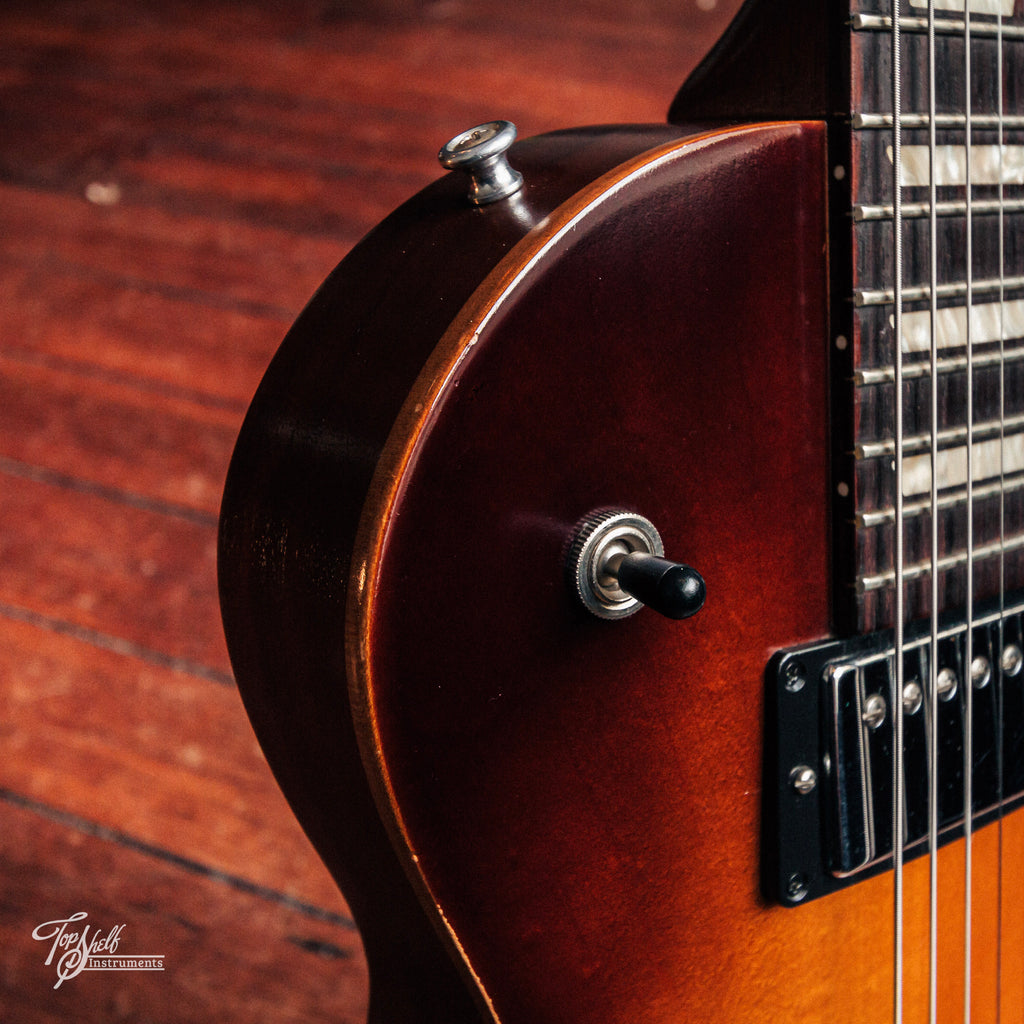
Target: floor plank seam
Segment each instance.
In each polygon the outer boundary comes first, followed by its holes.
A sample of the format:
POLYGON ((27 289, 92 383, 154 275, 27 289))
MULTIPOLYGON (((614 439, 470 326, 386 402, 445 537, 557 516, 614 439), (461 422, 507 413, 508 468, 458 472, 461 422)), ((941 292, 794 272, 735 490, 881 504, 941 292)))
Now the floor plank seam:
POLYGON ((287 894, 143 841, 121 831, 93 822, 0 786, 0 801, 30 812, 62 826, 156 859, 235 890, 281 906, 311 919, 355 931, 355 922, 349 917, 303 901, 287 894))
POLYGON ((248 400, 234 399, 195 389, 186 388, 154 378, 140 377, 137 372, 122 371, 97 364, 75 360, 45 352, 0 345, 0 357, 10 361, 104 381, 145 394, 154 394, 162 397, 185 401, 205 408, 234 413, 241 418, 248 409, 248 400))
POLYGON ((0 602, 0 617, 29 624, 60 635, 65 635, 98 648, 140 660, 152 665, 222 685, 235 687, 233 674, 203 664, 144 647, 129 640, 103 633, 97 630, 8 603, 0 602))
POLYGON ((10 476, 90 495, 119 504, 178 519, 202 526, 216 529, 218 521, 217 517, 208 512, 182 505, 147 497, 133 492, 88 480, 48 468, 29 464, 4 456, 0 456, 0 473, 10 476))

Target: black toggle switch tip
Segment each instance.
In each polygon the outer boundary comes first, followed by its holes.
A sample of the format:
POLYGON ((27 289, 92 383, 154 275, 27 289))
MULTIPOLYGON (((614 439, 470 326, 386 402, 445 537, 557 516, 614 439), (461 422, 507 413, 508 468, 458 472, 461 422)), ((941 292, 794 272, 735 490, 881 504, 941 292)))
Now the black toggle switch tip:
POLYGON ((692 567, 650 554, 633 552, 622 558, 615 572, 619 587, 648 607, 669 618, 684 619, 693 615, 703 607, 706 597, 706 585, 700 573, 692 567))

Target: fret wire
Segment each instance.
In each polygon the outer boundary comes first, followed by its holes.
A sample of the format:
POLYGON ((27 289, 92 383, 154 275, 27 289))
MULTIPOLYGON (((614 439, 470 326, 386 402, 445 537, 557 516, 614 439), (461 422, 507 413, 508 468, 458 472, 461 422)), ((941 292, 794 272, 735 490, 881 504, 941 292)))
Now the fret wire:
MULTIPOLYGON (((989 294, 1001 294, 1006 291, 1024 288, 1024 276, 1004 277, 974 282, 972 290, 974 295, 989 294)), ((895 289, 865 289, 854 291, 854 305, 858 307, 894 304, 895 289)), ((901 288, 903 302, 930 299, 932 294, 932 285, 920 285, 901 288)), ((966 283, 957 281, 939 284, 936 290, 938 298, 960 297, 966 294, 966 283)))
MULTIPOLYGON (((972 119, 973 130, 997 130, 1000 126, 1011 129, 1024 129, 1024 115, 975 114, 972 119)), ((853 129, 891 129, 893 122, 892 115, 880 113, 856 113, 852 117, 851 122, 853 129)), ((937 113, 936 118, 937 127, 941 129, 955 129, 965 126, 965 115, 951 113, 937 113)), ((901 114, 901 123, 903 128, 926 128, 930 120, 928 113, 901 114)))
MULTIPOLYGON (((997 198, 988 200, 973 200, 973 211, 978 214, 1019 213, 1024 212, 1024 197, 1001 201, 997 198)), ((853 218, 856 222, 886 220, 893 216, 893 206, 889 204, 858 204, 853 207, 853 218)), ((939 217, 948 217, 966 214, 967 202, 954 200, 938 202, 936 212, 939 217)), ((902 206, 904 219, 919 219, 930 215, 930 207, 928 203, 906 203, 902 206)))
MULTIPOLYGON (((974 356, 974 367, 999 366, 1001 371, 1006 363, 1014 363, 1024 360, 1024 345, 1011 350, 1006 354, 1000 351, 988 352, 974 356)), ((895 378, 894 367, 889 366, 855 371, 853 381, 858 386, 868 386, 893 382, 895 378)), ((967 361, 965 356, 940 359, 938 365, 940 377, 966 369, 967 361)), ((903 367, 904 380, 929 376, 931 368, 926 362, 903 367)))
MULTIPOLYGON (((903 1024, 904 894, 904 821, 903 810, 905 798, 904 761, 904 707, 902 698, 904 687, 904 597, 903 574, 904 548, 902 487, 896 487, 895 567, 894 680, 895 693, 891 697, 894 724, 893 791, 894 933, 894 1024, 903 1024)), ((901 86, 902 82, 902 36, 899 0, 893 0, 892 36, 891 43, 893 124, 894 264, 895 409, 896 465, 897 479, 903 480, 903 422, 902 335, 903 296, 902 196, 901 192, 902 164, 901 86)))
MULTIPOLYGON (((857 14, 852 17, 850 24, 854 30, 891 32, 892 28, 892 18, 887 15, 857 14)), ((956 19, 936 19, 934 23, 934 32, 940 35, 961 35, 964 29, 964 21, 956 19)), ((917 33, 926 33, 930 31, 929 18, 904 16, 899 19, 901 33, 908 30, 917 33)), ((981 22, 974 25, 973 34, 979 37, 998 38, 997 24, 993 22, 981 22)), ((1024 39, 1024 26, 1004 26, 1002 30, 1002 38, 1010 40, 1024 39)))
MULTIPOLYGON (((1004 551, 1012 552, 1024 548, 1024 535, 1018 535, 1002 541, 976 547, 973 556, 976 562, 999 556, 1004 551)), ((878 590, 891 585, 895 582, 895 571, 888 571, 859 577, 856 584, 857 590, 862 593, 878 590)), ((927 560, 903 567, 901 575, 904 582, 934 575, 931 557, 927 560)), ((963 551, 937 559, 937 568, 940 573, 966 565, 966 555, 963 551)))
MULTIPOLYGON (((944 448, 961 441, 966 441, 969 434, 966 425, 937 430, 901 439, 903 453, 923 452, 930 450, 933 442, 944 448)), ((1012 431, 1024 431, 1024 414, 1006 419, 992 421, 976 426, 972 434, 975 440, 998 438, 1003 439, 1006 426, 1012 431)), ((854 446, 854 455, 860 461, 894 454, 896 449, 896 439, 862 443, 854 446)))
MULTIPOLYGON (((973 490, 976 499, 1001 496, 1004 490, 1024 490, 1024 472, 1017 475, 1002 477, 998 480, 987 484, 975 484, 973 490)), ((857 513, 855 517, 856 525, 869 529, 879 525, 895 522, 895 509, 890 507, 872 511, 857 513)), ((904 522, 915 518, 930 510, 930 501, 922 499, 908 503, 904 498, 903 509, 904 522)), ((940 510, 953 507, 966 501, 966 488, 964 487, 940 496, 939 503, 940 510)))
MULTIPOLYGON (((964 1024, 970 1024, 971 1012, 972 921, 973 903, 972 873, 973 861, 973 687, 972 677, 973 653, 974 483, 973 449, 974 445, 973 402, 974 369, 972 336, 973 274, 972 101, 971 95, 972 79, 971 49, 972 21, 970 0, 966 0, 964 7, 965 149, 965 182, 966 224, 965 239, 966 303, 966 418, 967 436, 966 453, 967 471, 966 492, 967 544, 966 584, 965 588, 966 612, 964 686, 964 741, 963 746, 964 784, 963 788, 965 853, 964 870, 964 1024)), ((938 505, 933 506, 933 527, 937 532, 938 505)), ((1003 177, 1003 161, 999 159, 999 179, 1003 177)), ((937 367, 931 391, 936 392, 937 367)), ((938 474, 933 471, 933 483, 938 474)))

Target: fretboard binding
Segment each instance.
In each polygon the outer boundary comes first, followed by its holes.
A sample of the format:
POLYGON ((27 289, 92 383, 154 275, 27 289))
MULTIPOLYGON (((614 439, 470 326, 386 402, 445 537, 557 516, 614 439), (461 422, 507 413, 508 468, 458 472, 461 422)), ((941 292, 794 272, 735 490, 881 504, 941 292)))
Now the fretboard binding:
MULTIPOLYGON (((1016 535, 996 542, 974 547, 971 559, 976 562, 997 556, 1004 552, 1012 552, 1024 548, 1024 535, 1016 535)), ((857 590, 862 593, 882 589, 895 583, 895 570, 868 576, 860 576, 857 580, 857 590)), ((967 564, 969 558, 965 550, 939 559, 937 563, 937 570, 941 573, 967 564)), ((932 571, 931 559, 906 566, 903 570, 903 579, 909 581, 930 575, 932 571)))
MULTIPOLYGON (((1009 214, 1018 214, 1024 212, 1024 198, 1015 198, 1001 201, 996 199, 974 200, 971 205, 972 214, 981 216, 1000 213, 1009 214)), ((853 207, 853 217, 855 221, 876 221, 892 219, 894 215, 893 204, 877 205, 860 204, 853 207)), ((965 216, 967 212, 967 201, 945 201, 934 204, 936 213, 938 217, 965 216)), ((903 219, 920 219, 930 216, 931 205, 925 202, 901 204, 901 214, 903 219)))
MULTIPOLYGON (((1024 429, 1024 414, 999 420, 976 424, 973 433, 974 440, 978 442, 1003 435, 1008 437, 1024 429)), ((866 443, 856 446, 854 450, 855 458, 859 461, 894 455, 896 450, 895 439, 888 439, 883 441, 866 443)), ((937 432, 937 440, 939 448, 946 448, 951 445, 967 441, 967 426, 963 425, 937 432)), ((906 454, 928 451, 931 446, 931 433, 904 437, 903 450, 906 454)))
MULTIPOLYGON (((975 369, 982 368, 1002 363, 1009 364, 1024 360, 1024 346, 1001 353, 997 351, 976 354, 971 361, 975 369)), ((856 371, 853 378, 855 385, 865 386, 895 382, 895 368, 891 366, 856 371)), ((940 376, 966 370, 968 363, 966 356, 951 357, 937 360, 937 368, 940 376)), ((925 377, 930 375, 930 362, 904 364, 902 376, 905 380, 925 377)))
MULTIPOLYGON (((972 283, 972 294, 976 296, 996 294, 1024 287, 1024 276, 1016 276, 976 281, 972 283)), ((854 292, 854 305, 858 307, 894 304, 895 296, 893 289, 863 289, 854 292)), ((936 292, 938 298, 948 298, 967 295, 967 282, 950 282, 938 285, 936 292)), ((904 302, 925 300, 930 298, 933 289, 928 285, 903 287, 902 296, 904 302)))
MULTIPOLYGON (((855 30, 892 32, 892 16, 866 14, 855 14, 850 22, 855 30)), ((934 24, 936 35, 964 35, 966 27, 963 19, 936 19, 934 24)), ((977 37, 998 37, 1000 26, 995 22, 971 19, 971 35, 977 37)), ((902 32, 927 32, 929 27, 929 18, 916 16, 900 18, 900 27, 902 32)), ((1017 40, 1024 39, 1024 26, 1004 23, 1001 27, 1003 40, 1017 40)))
MULTIPOLYGON (((1024 115, 1005 115, 972 113, 972 126, 974 130, 994 130, 1000 127, 1011 130, 1024 129, 1024 115)), ((893 125, 893 115, 880 113, 855 113, 852 118, 852 126, 856 129, 891 129, 893 125)), ((903 129, 915 129, 929 127, 930 115, 926 113, 901 113, 900 122, 903 129)), ((936 114, 936 128, 941 129, 966 128, 966 116, 962 114, 936 114)))
MULTIPOLYGON (((997 496, 1000 492, 1007 493, 1018 491, 1024 488, 1024 474, 1016 474, 1000 480, 975 485, 972 489, 974 500, 997 496)), ((891 507, 857 514, 855 520, 857 527, 870 528, 895 522, 895 508, 891 507)), ((957 506, 966 503, 968 490, 964 487, 956 491, 941 496, 937 502, 940 510, 957 506)), ((916 518, 931 510, 930 498, 906 503, 903 507, 905 521, 916 518)))

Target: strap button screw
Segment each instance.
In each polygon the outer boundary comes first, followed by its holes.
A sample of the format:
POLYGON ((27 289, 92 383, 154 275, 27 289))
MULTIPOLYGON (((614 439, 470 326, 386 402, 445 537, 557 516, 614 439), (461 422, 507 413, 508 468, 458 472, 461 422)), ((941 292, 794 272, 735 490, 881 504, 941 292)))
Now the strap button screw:
POLYGON ((523 176, 509 166, 506 152, 516 137, 516 127, 509 121, 492 121, 467 130, 449 141, 441 150, 438 156, 441 165, 447 169, 464 171, 470 178, 468 198, 475 205, 482 206, 502 200, 518 191, 523 185, 523 176))

